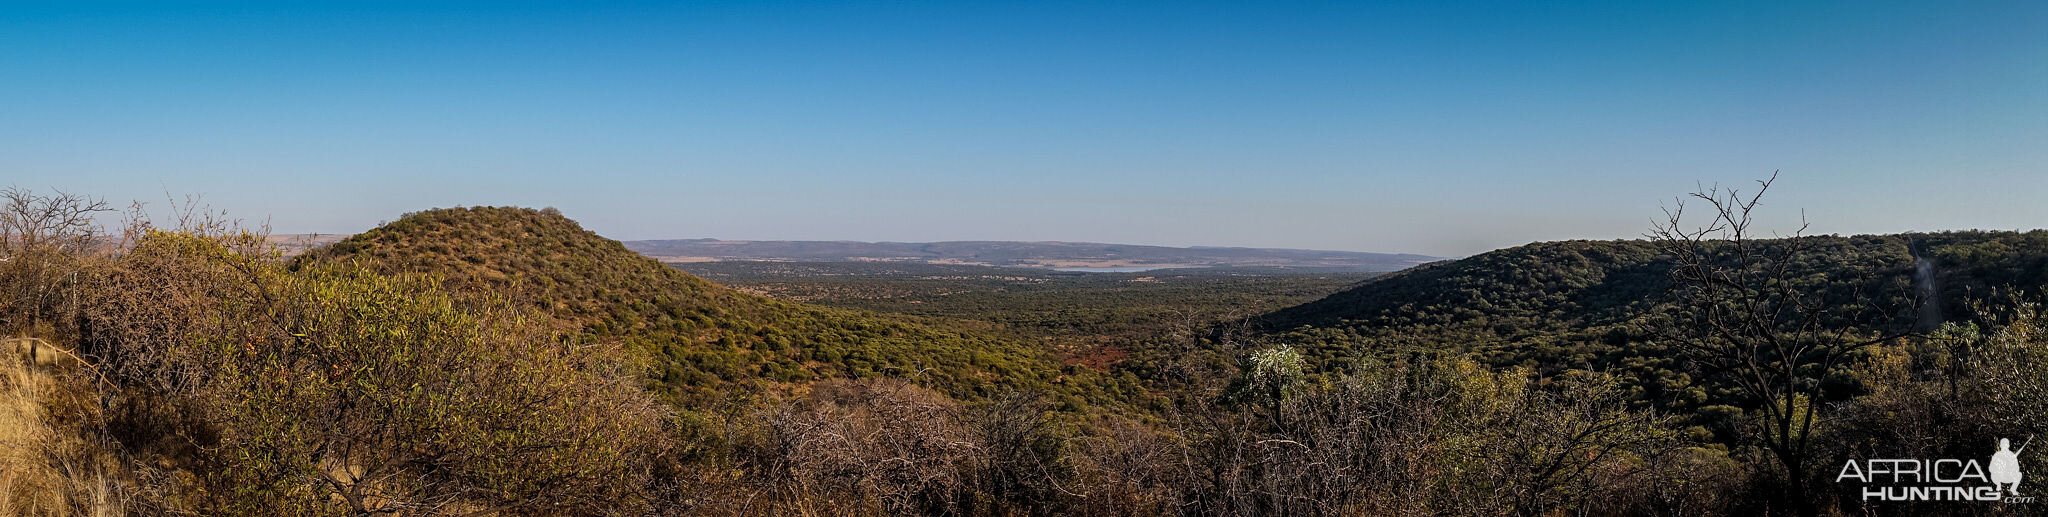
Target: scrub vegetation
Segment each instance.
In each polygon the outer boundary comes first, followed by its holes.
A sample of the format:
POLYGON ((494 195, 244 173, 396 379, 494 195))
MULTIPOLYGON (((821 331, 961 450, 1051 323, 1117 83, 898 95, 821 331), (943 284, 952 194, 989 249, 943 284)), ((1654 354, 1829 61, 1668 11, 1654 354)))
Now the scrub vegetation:
MULTIPOLYGON (((1385 275, 1169 272, 1071 276, 973 271, 765 276, 759 270, 703 269, 735 290, 641 256, 548 209, 482 207, 428 210, 291 258, 262 235, 188 204, 161 223, 132 210, 111 230, 96 221, 120 215, 93 198, 7 189, 0 205, 0 515, 1792 515, 2025 513, 2021 504, 1866 501, 1833 474, 1846 460, 1874 458, 1988 458, 1998 438, 2023 439, 2048 425, 2048 313, 2038 301, 2048 276, 2048 232, 1754 238, 1747 224, 1757 191, 1704 190, 1641 241, 1539 243, 1385 275)), ((2022 459, 2027 479, 2048 479, 2047 462, 2022 459)))

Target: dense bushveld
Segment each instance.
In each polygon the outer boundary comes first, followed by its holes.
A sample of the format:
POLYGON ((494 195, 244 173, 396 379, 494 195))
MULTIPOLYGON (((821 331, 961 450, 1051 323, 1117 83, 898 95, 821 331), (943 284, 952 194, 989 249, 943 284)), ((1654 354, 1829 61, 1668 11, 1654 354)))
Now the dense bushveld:
POLYGON ((2018 290, 2041 287, 2048 235, 1997 233, 1698 242, 1537 244, 1395 275, 1302 307, 1202 333, 1171 333, 1132 340, 1130 360, 1097 368, 1071 364, 1026 342, 865 312, 823 308, 741 294, 635 255, 547 210, 484 208, 425 211, 295 260, 281 257, 254 235, 188 210, 171 225, 134 217, 119 232, 103 232, 91 217, 105 207, 86 198, 7 190, 0 232, 0 328, 11 336, 0 362, 0 514, 406 515, 1155 514, 1615 515, 2024 513, 2029 507, 1979 503, 1865 504, 1832 477, 1843 458, 1987 456, 1995 439, 2036 433, 2048 416, 2048 313, 2018 290), (1762 305, 1812 317, 1715 334, 1720 317, 1762 305), (1929 329, 1912 258, 1932 259, 1944 311, 1929 329), (1739 382, 1729 356, 1784 370, 1783 384, 1739 382), (1806 353, 1730 356, 1746 340, 1787 340, 1806 353))
POLYGON ((870 262, 803 262, 729 261, 670 264, 680 269, 727 286, 782 299, 849 309, 915 316, 937 325, 1006 333, 1031 338, 1084 355, 1172 333, 1198 331, 1222 321, 1238 320, 1322 298, 1384 273, 1306 268, 1191 268, 1122 273, 1083 273, 967 265, 870 262))
POLYGON ((711 401, 736 390, 756 391, 832 378, 919 375, 956 397, 983 398, 1002 387, 1072 394, 1077 390, 1059 384, 1088 380, 1057 369, 1035 348, 1010 340, 928 326, 873 314, 792 303, 738 292, 663 265, 586 230, 553 211, 513 208, 475 207, 427 211, 414 214, 296 258, 288 267, 298 269, 340 263, 385 274, 434 275, 458 291, 503 293, 515 303, 561 321, 565 330, 592 341, 618 343, 648 360, 660 393, 693 404, 711 401))

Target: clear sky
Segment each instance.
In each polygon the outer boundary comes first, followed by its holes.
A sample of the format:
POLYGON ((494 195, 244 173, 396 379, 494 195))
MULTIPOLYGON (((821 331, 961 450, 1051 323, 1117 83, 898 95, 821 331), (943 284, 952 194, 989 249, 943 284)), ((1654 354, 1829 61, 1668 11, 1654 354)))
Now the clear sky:
POLYGON ((599 8, 541 4, 80 3, 0 3, 0 183, 151 201, 189 192, 282 233, 359 231, 410 210, 470 204, 552 206, 615 239, 1079 240, 1174 245, 1245 245, 1462 255, 1544 239, 1637 237, 1666 200, 1703 182, 1739 183, 1783 170, 1774 221, 1806 214, 1824 234, 2048 226, 2048 2, 1542 2, 1490 3, 933 2, 612 4, 599 8))

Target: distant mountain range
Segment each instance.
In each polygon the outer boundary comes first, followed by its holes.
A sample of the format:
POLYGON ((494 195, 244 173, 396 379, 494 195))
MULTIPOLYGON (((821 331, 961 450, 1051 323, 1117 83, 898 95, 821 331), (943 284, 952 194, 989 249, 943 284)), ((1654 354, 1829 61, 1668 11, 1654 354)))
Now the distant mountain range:
MULTIPOLYGON (((731 261, 842 262, 881 262, 1043 268, 1048 269, 1214 267, 1269 267, 1386 272, 1447 259, 1425 255, 1274 248, 1218 247, 1208 246, 1176 247, 1076 242, 956 241, 922 243, 839 241, 753 241, 708 239, 624 240, 628 249, 664 262, 675 263, 731 261)), ((268 239, 290 256, 346 239, 351 234, 273 234, 268 239)))
POLYGON ((1267 248, 1215 247, 1174 247, 1074 242, 954 241, 922 243, 836 241, 740 241, 709 239, 624 241, 629 249, 665 262, 696 262, 750 260, 818 262, 894 262, 1047 268, 1284 267, 1378 271, 1394 271, 1443 259, 1424 255, 1267 248))

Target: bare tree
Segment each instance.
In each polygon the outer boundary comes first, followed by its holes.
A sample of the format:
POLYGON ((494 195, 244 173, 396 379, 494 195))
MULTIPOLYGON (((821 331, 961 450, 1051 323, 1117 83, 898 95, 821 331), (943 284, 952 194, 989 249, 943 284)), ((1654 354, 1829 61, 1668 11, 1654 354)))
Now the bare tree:
POLYGON ((0 327, 17 329, 53 318, 67 301, 66 290, 77 283, 75 262, 100 243, 100 228, 95 219, 95 214, 112 211, 104 200, 60 192, 49 195, 40 195, 20 187, 0 188, 0 289, 4 289, 4 298, 0 298, 0 327))
MULTIPOLYGON (((775 504, 800 514, 973 514, 970 472, 983 461, 984 449, 961 418, 965 409, 944 395, 899 379, 856 380, 833 380, 814 385, 809 396, 765 415, 766 434, 746 453, 751 484, 775 504)), ((750 509, 737 509, 735 513, 750 513, 750 509)))
POLYGON ((1752 194, 1716 187, 1697 189, 1688 198, 1706 204, 1708 223, 1688 227, 1684 197, 1645 235, 1672 260, 1675 303, 1671 323, 1657 330, 1699 368, 1722 375, 1745 395, 1760 402, 1760 440, 1785 471, 1790 496, 1807 514, 1817 511, 1807 491, 1807 474, 1813 458, 1813 433, 1822 378, 1857 350, 1906 336, 1905 329, 1874 331, 1867 325, 1877 299, 1849 279, 1818 277, 1802 261, 1813 253, 1814 239, 1803 235, 1809 224, 1804 221, 1789 237, 1759 240, 1752 216, 1776 178, 1775 172, 1752 194))

